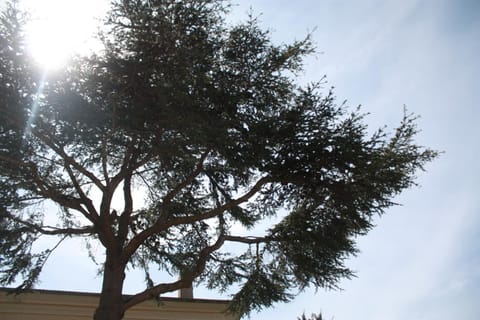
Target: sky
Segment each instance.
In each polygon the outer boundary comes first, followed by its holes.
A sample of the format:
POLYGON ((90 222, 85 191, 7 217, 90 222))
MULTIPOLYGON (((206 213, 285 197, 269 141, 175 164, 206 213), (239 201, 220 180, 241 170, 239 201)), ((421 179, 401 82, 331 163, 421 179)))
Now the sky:
MULTIPOLYGON (((480 0, 409 0, 395 1, 365 0, 359 1, 309 0, 245 0, 234 6, 230 18, 233 22, 245 18, 250 7, 258 15, 263 26, 271 30, 273 40, 278 43, 288 43, 301 38, 311 31, 319 53, 307 59, 300 81, 306 83, 327 76, 328 86, 334 86, 339 101, 347 100, 350 106, 362 105, 362 110, 369 113, 367 120, 373 129, 385 125, 392 129, 400 122, 404 107, 419 116, 418 125, 421 130, 416 140, 421 144, 443 152, 439 158, 426 166, 426 172, 418 173, 419 186, 409 189, 395 199, 400 205, 390 209, 375 221, 377 226, 367 236, 357 239, 361 254, 347 261, 358 277, 341 282, 342 291, 329 291, 308 289, 288 304, 280 304, 251 315, 251 319, 295 319, 302 313, 322 312, 325 319, 346 320, 398 320, 402 319, 447 320, 453 319, 480 320, 480 203, 478 195, 480 188, 479 158, 480 114, 480 0)), ((61 249, 46 266, 39 288, 61 290, 98 291, 101 281, 95 274, 95 267, 76 243, 61 249)), ((141 289, 142 278, 134 273, 127 278, 127 293, 141 289)), ((199 298, 223 298, 217 294, 198 289, 194 294, 199 298)), ((93 10, 92 4, 85 4, 88 13, 93 10)))

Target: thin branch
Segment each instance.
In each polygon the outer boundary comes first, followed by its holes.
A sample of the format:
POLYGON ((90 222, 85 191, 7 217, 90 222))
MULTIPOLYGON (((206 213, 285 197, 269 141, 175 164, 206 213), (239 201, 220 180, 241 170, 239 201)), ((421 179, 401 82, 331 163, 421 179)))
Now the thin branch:
POLYGON ((50 162, 55 165, 61 166, 63 162, 60 160, 52 159, 50 154, 50 158, 42 155, 40 154, 36 154, 36 158, 37 157, 45 161, 50 162))
POLYGON ((29 274, 23 282, 23 283, 14 289, 14 291, 19 293, 25 289, 31 289, 36 281, 37 281, 40 274, 45 265, 53 251, 55 251, 59 246, 69 235, 64 235, 55 245, 54 247, 45 251, 38 257, 34 267, 30 270, 29 274))
POLYGON ((185 180, 179 184, 170 192, 165 196, 162 202, 163 206, 168 205, 171 201, 181 190, 194 181, 195 178, 202 172, 203 168, 204 162, 209 152, 209 150, 208 150, 201 156, 199 161, 194 171, 188 176, 187 176, 185 180))
POLYGON ((131 167, 132 172, 140 168, 146 164, 157 154, 156 151, 152 150, 144 157, 144 158, 138 161, 135 165, 131 167))
POLYGON ((118 173, 110 179, 108 186, 104 189, 102 199, 100 205, 100 223, 99 234, 100 240, 105 247, 116 246, 121 242, 123 243, 128 233, 128 225, 132 209, 127 207, 132 206, 131 190, 126 191, 126 188, 131 189, 131 176, 134 169, 134 164, 138 156, 138 153, 134 147, 134 143, 132 140, 126 148, 121 167, 118 173), (124 181, 124 193, 126 204, 125 208, 128 212, 122 213, 122 226, 120 226, 117 234, 115 235, 113 224, 112 216, 110 211, 111 207, 111 202, 115 191, 122 181, 124 181))
POLYGON ((132 171, 130 164, 134 158, 133 148, 132 146, 128 146, 124 156, 123 158, 122 165, 119 171, 115 176, 111 178, 110 183, 109 187, 108 185, 109 192, 113 195, 113 193, 121 182, 126 176, 128 172, 134 172, 134 168, 132 171))
POLYGON ((248 244, 253 244, 266 243, 271 241, 275 239, 268 237, 260 237, 248 236, 244 237, 240 236, 225 236, 225 241, 236 242, 248 244))
POLYGON ((41 133, 37 130, 33 128, 33 131, 38 138, 39 138, 49 147, 66 162, 74 167, 78 171, 91 180, 100 190, 104 190, 105 188, 101 181, 94 174, 89 171, 83 166, 76 161, 63 150, 63 148, 59 147, 53 142, 51 138, 41 133))
POLYGON ((87 197, 80 185, 72 170, 70 166, 67 162, 65 162, 64 167, 66 170, 74 187, 83 203, 87 208, 91 216, 94 220, 97 220, 98 216, 98 214, 95 208, 92 203, 91 199, 87 197))
POLYGON ((150 185, 150 184, 146 178, 142 175, 146 170, 145 170, 141 172, 137 172, 137 176, 141 179, 146 187, 151 198, 152 199, 154 199, 154 197, 156 194, 156 193, 150 185))
POLYGON ((95 233, 95 228, 92 226, 88 226, 81 228, 59 228, 51 226, 37 225, 19 218, 7 213, 3 213, 2 216, 12 220, 21 224, 39 233, 46 235, 76 235, 91 234, 95 233))
POLYGON ((125 248, 123 260, 124 258, 126 262, 142 243, 149 237, 154 234, 162 231, 176 225, 186 224, 190 224, 218 216, 224 212, 247 201, 259 191, 263 186, 272 180, 268 177, 263 177, 257 181, 257 182, 246 194, 223 205, 215 208, 202 214, 184 217, 169 219, 165 217, 160 217, 153 226, 144 230, 134 237, 125 248))
POLYGON ((189 224, 203 220, 215 217, 222 213, 239 205, 247 201, 259 191, 263 186, 272 180, 268 177, 263 177, 246 193, 242 196, 227 203, 219 207, 213 209, 202 214, 193 216, 180 217, 168 220, 168 227, 176 225, 185 224, 189 224))
POLYGON ((107 157, 107 136, 106 134, 102 140, 102 150, 101 154, 102 166, 103 174, 105 181, 106 186, 108 187, 110 181, 109 180, 107 165, 108 160, 107 157))
POLYGON ((126 302, 123 307, 125 311, 137 304, 156 297, 163 293, 175 291, 184 288, 191 287, 194 280, 204 272, 208 260, 209 260, 213 252, 221 248, 225 241, 225 237, 221 234, 213 245, 206 247, 200 251, 195 267, 192 273, 184 275, 181 279, 171 283, 162 283, 147 289, 140 293, 132 296, 126 302))
POLYGON ((76 210, 80 212, 86 217, 93 222, 88 212, 82 207, 82 203, 81 199, 75 198, 64 194, 60 192, 53 187, 47 184, 47 182, 39 175, 37 167, 35 163, 31 162, 19 162, 18 160, 12 159, 3 155, 0 155, 0 159, 11 163, 18 166, 26 168, 32 176, 32 180, 37 187, 40 194, 45 198, 50 199, 65 207, 76 210))

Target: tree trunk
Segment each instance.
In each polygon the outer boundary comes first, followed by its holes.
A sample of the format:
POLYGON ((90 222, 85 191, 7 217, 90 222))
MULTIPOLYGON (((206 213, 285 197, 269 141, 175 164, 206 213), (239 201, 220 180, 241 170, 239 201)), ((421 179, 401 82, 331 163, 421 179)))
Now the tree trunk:
POLYGON ((123 319, 124 313, 124 303, 122 294, 123 284, 125 276, 125 265, 120 263, 116 263, 115 259, 112 258, 107 252, 107 256, 104 269, 103 276, 102 292, 101 292, 99 304, 94 315, 94 320, 119 320, 123 319))

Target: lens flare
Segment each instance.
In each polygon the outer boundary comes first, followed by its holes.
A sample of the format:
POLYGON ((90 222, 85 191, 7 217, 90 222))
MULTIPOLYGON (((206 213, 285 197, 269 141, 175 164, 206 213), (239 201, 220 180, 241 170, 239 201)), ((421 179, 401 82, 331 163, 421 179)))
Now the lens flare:
POLYGON ((38 89, 35 95, 31 109, 31 112, 28 119, 25 129, 24 134, 24 138, 28 138, 31 134, 35 119, 37 115, 39 107, 39 103, 42 96, 46 80, 47 71, 46 73, 46 70, 43 74, 39 83, 38 89))

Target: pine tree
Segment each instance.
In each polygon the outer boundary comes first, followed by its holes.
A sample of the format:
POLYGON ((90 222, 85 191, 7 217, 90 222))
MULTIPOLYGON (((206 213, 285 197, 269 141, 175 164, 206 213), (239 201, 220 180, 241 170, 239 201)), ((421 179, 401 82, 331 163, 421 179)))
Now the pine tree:
POLYGON ((436 156, 436 152, 415 144, 415 117, 407 113, 393 133, 380 130, 370 134, 361 111, 337 103, 333 92, 322 90, 322 81, 305 86, 297 84, 303 58, 315 51, 309 37, 289 44, 275 45, 254 17, 232 27, 225 22, 229 4, 219 0, 148 0, 114 1, 101 36, 105 50, 88 57, 79 57, 65 70, 45 79, 26 54, 22 32, 23 18, 12 4, 2 14, 0 32, 0 285, 11 285, 20 280, 19 291, 33 287, 53 250, 66 238, 83 237, 104 247, 103 282, 100 301, 93 319, 121 319, 128 308, 162 294, 201 283, 212 289, 226 291, 234 285, 240 285, 230 308, 233 313, 243 314, 292 299, 296 292, 310 286, 318 288, 336 288, 340 279, 353 276, 343 261, 357 252, 355 239, 372 229, 372 218, 393 205, 393 197, 414 184, 416 172, 436 156), (146 280, 145 290, 127 298, 122 297, 126 267, 143 269, 146 280), (59 242, 51 249, 37 253, 32 247, 41 236, 57 237, 59 242), (279 217, 279 222, 271 226, 261 235, 250 236, 247 232, 269 217, 279 217), (156 282, 150 267, 182 277, 167 283, 156 282), (57 225, 45 225, 45 216, 56 217, 57 225), (144 198, 134 197, 135 188, 144 192, 144 198), (119 195, 121 206, 113 204, 114 195, 119 195), (245 227, 246 233, 236 233, 237 226, 245 227), (230 250, 232 243, 243 250, 230 250))

